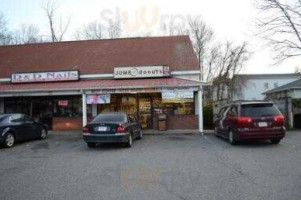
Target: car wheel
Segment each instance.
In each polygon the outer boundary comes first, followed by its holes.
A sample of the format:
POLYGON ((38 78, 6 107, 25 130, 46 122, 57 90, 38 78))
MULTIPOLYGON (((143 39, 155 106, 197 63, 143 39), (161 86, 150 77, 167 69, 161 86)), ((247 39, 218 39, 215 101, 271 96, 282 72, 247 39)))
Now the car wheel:
POLYGON ((96 145, 96 143, 91 142, 87 142, 87 146, 90 148, 94 148, 96 145))
POLYGON ((126 143, 126 147, 130 148, 132 145, 133 139, 132 138, 132 134, 129 134, 128 142, 126 143))
POLYGON ((279 144, 281 140, 279 139, 271 139, 271 143, 274 144, 279 144))
POLYGON ((234 136, 233 130, 232 132, 230 129, 229 134, 229 138, 228 136, 229 142, 231 145, 235 145, 237 142, 234 136))
POLYGON ((41 130, 40 139, 44 140, 42 139, 46 139, 47 135, 47 130, 43 128, 43 129, 41 130))
POLYGON ((5 137, 5 143, 4 141, 5 147, 9 148, 13 146, 15 142, 15 138, 13 134, 12 133, 8 133, 5 137))
POLYGON ((142 139, 143 137, 143 131, 141 129, 139 133, 138 139, 142 139))

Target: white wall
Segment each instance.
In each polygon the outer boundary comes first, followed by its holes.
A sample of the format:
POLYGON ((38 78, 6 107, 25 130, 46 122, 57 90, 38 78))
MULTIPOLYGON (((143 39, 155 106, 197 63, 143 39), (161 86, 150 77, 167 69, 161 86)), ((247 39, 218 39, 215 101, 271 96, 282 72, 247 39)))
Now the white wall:
POLYGON ((279 77, 275 76, 275 77, 268 76, 266 77, 263 76, 259 77, 248 77, 241 86, 241 89, 235 90, 233 96, 233 100, 263 100, 265 96, 265 95, 261 94, 264 92, 275 88, 274 83, 278 83, 278 87, 291 82, 297 80, 301 77, 293 76, 295 77, 279 77), (268 88, 264 88, 266 83, 268 83, 268 88))
POLYGON ((297 98, 301 98, 301 90, 297 90, 297 89, 293 91, 291 95, 292 98, 296 98, 297 100, 297 98))

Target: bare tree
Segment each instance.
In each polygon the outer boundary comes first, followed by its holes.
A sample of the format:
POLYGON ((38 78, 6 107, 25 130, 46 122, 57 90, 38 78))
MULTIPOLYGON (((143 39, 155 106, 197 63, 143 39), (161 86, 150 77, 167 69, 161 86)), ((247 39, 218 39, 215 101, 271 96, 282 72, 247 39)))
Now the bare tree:
POLYGON ((200 80, 203 81, 204 79, 204 68, 206 67, 204 64, 204 60, 206 56, 206 54, 209 48, 208 46, 209 44, 212 40, 213 36, 213 32, 211 28, 203 21, 198 17, 194 17, 196 18, 189 18, 188 21, 189 28, 187 32, 188 32, 191 38, 195 52, 197 56, 199 62, 200 74, 200 80))
POLYGON ((19 29, 16 30, 13 34, 13 43, 16 44, 28 44, 33 43, 42 42, 42 38, 39 34, 39 29, 33 25, 28 25, 22 24, 19 29))
POLYGON ((231 42, 227 42, 223 45, 221 45, 220 51, 218 51, 214 67, 211 67, 215 70, 214 75, 213 83, 213 87, 216 91, 217 100, 220 100, 224 98, 230 98, 231 100, 231 95, 234 89, 235 90, 237 85, 234 84, 233 77, 236 74, 240 71, 245 63, 249 58, 250 54, 247 49, 247 42, 240 45, 235 45, 231 42), (227 91, 227 95, 225 96, 225 91, 227 91))
POLYGON ((54 0, 48 0, 46 4, 43 7, 44 10, 46 14, 48 20, 51 37, 52 42, 55 42, 62 41, 65 34, 69 26, 70 22, 70 18, 67 19, 67 22, 63 22, 62 16, 59 17, 59 21, 57 15, 58 5, 56 1, 54 0))
POLYGON ((108 37, 112 39, 121 37, 122 32, 120 19, 119 18, 115 20, 110 19, 107 30, 108 34, 108 37))
POLYGON ((9 32, 7 27, 7 23, 3 14, 0 13, 0 46, 2 45, 6 45, 10 44, 12 40, 12 36, 10 32, 9 32))
POLYGON ((291 1, 283 0, 257 0, 259 8, 264 16, 257 20, 257 25, 259 30, 258 34, 266 40, 267 40, 269 45, 273 47, 277 53, 275 59, 278 63, 284 60, 292 57, 301 56, 301 0, 289 0, 291 1))
POLYGON ((83 26, 83 28, 79 29, 75 34, 76 39, 95 39, 100 39, 104 38, 103 26, 99 23, 99 22, 95 21, 83 26))

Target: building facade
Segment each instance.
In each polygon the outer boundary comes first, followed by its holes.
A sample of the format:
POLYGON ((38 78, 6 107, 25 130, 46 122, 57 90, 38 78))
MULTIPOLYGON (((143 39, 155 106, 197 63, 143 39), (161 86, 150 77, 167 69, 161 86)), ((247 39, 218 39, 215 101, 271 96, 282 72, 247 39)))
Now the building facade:
POLYGON ((266 99, 273 101, 275 103, 282 113, 284 115, 287 127, 297 129, 301 129, 301 79, 297 80, 273 89, 265 92, 264 95, 266 95, 266 99))
POLYGON ((232 101, 243 100, 264 100, 266 96, 265 96, 264 92, 268 91, 286 84, 301 78, 301 74, 290 74, 238 74, 233 77, 233 88, 229 88, 225 85, 221 85, 218 93, 217 86, 213 90, 214 113, 218 112, 222 106, 232 101))
POLYGON ((238 100, 264 100, 265 96, 263 93, 291 82, 297 80, 301 78, 301 74, 237 74, 239 75, 235 75, 234 79, 236 87, 235 86, 235 90, 232 91, 232 99, 233 101, 238 100))
POLYGON ((18 45, 0 47, 0 113, 22 113, 30 115, 37 120, 47 124, 49 128, 56 131, 65 130, 79 130, 99 113, 117 111, 125 112, 136 116, 144 129, 158 129, 158 115, 166 115, 167 129, 195 129, 203 132, 202 105, 202 84, 199 80, 198 62, 193 50, 191 42, 188 36, 176 36, 174 37, 156 37, 100 40, 80 41, 18 45))

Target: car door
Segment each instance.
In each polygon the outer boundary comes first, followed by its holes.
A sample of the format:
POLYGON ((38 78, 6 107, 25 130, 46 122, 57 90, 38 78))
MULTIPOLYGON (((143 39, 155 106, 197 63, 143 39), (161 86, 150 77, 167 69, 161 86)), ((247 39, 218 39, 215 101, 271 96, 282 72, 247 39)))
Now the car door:
POLYGON ((226 108, 222 114, 219 122, 220 124, 220 133, 225 136, 227 133, 227 126, 229 118, 228 117, 229 110, 231 109, 231 106, 230 106, 226 107, 226 108))
POLYGON ((36 122, 35 124, 35 121, 30 117, 26 115, 24 115, 24 124, 26 131, 26 138, 28 139, 32 139, 38 137, 38 135, 40 132, 39 128, 40 128, 36 122))
POLYGON ((137 137, 140 135, 140 126, 136 117, 134 116, 132 116, 133 124, 133 128, 135 133, 137 137))
POLYGON ((129 115, 128 118, 128 124, 129 122, 130 129, 134 136, 134 138, 137 137, 138 134, 137 129, 137 122, 136 122, 134 117, 131 115, 129 115))
POLYGON ((236 119, 238 114, 237 108, 234 104, 233 106, 231 106, 229 110, 227 112, 225 116, 226 116, 224 121, 223 122, 224 133, 228 138, 229 130, 234 128, 233 125, 234 120, 236 119))
POLYGON ((224 113, 227 108, 228 107, 224 107, 222 108, 221 108, 218 114, 217 114, 215 119, 214 120, 215 126, 218 133, 222 132, 221 131, 221 126, 222 128, 220 121, 221 123, 222 117, 224 113))
POLYGON ((26 140, 27 138, 26 129, 27 131, 26 125, 25 127, 24 115, 20 114, 12 114, 9 118, 9 122, 11 123, 13 128, 15 132, 16 138, 19 141, 26 140))

